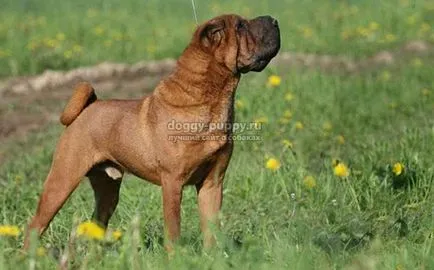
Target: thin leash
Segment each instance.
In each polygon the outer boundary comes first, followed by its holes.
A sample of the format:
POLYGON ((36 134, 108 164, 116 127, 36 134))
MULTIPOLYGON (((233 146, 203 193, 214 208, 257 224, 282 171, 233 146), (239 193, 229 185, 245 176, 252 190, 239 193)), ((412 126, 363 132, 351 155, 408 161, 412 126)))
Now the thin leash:
POLYGON ((192 7, 195 20, 197 25, 198 25, 198 20, 197 15, 196 8, 194 0, 191 0, 191 3, 192 7))

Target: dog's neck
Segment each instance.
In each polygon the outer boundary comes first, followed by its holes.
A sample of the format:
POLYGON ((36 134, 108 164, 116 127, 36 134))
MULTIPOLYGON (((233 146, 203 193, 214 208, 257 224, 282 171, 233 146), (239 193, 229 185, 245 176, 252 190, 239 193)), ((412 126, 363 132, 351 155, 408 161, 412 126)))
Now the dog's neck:
POLYGON ((192 113, 202 114, 211 121, 220 122, 233 122, 233 106, 235 91, 241 76, 234 73, 224 66, 218 63, 211 57, 204 52, 191 46, 178 59, 177 66, 173 73, 159 84, 154 92, 154 97, 162 101, 166 105, 188 111, 192 113), (163 85, 167 87, 160 87, 163 85))

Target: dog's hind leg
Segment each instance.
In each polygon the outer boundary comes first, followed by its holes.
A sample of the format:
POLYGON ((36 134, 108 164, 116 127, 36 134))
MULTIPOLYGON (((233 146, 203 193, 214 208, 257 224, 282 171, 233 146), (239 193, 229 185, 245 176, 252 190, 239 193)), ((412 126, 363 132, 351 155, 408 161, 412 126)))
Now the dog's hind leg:
POLYGON ((88 174, 89 179, 94 192, 95 200, 95 207, 92 219, 98 224, 106 228, 111 217, 115 210, 119 200, 119 193, 123 174, 122 170, 113 165, 109 164, 102 164, 94 167, 88 174))
POLYGON ((85 138, 80 134, 74 134, 65 132, 62 136, 57 146, 50 171, 45 181, 42 193, 39 200, 36 213, 28 226, 24 242, 24 248, 28 248, 29 242, 29 232, 35 229, 39 236, 45 231, 51 221, 67 199, 79 184, 81 180, 96 162, 97 153, 85 138))

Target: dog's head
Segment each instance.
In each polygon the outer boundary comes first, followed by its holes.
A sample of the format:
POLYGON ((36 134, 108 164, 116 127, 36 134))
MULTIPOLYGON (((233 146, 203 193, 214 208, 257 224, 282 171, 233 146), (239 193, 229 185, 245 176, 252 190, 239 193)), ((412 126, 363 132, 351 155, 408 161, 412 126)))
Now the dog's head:
POLYGON ((262 71, 270 61, 278 52, 280 48, 280 32, 277 20, 269 16, 262 16, 249 20, 243 18, 237 15, 223 15, 212 19, 198 27, 193 38, 193 42, 199 45, 201 50, 210 55, 220 64, 226 67, 234 73, 246 73, 250 71, 262 71))

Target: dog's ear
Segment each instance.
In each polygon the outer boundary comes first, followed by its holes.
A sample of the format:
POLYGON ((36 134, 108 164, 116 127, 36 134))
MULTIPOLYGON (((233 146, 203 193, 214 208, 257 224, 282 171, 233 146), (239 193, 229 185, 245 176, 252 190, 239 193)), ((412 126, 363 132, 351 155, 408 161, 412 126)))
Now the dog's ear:
POLYGON ((199 41, 203 47, 208 48, 214 48, 219 44, 223 37, 223 31, 225 27, 225 23, 224 20, 218 19, 214 20, 212 20, 207 23, 199 28, 198 31, 198 37, 199 41))

